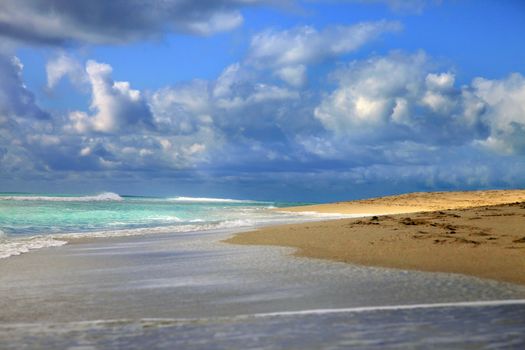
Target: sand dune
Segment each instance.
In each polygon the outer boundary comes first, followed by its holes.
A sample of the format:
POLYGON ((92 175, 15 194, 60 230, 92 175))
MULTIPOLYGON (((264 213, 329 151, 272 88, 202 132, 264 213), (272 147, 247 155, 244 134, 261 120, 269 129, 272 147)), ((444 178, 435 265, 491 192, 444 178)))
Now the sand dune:
POLYGON ((418 193, 360 201, 305 207, 292 208, 295 212, 301 208, 326 212, 382 214, 395 213, 406 210, 404 214, 376 216, 358 219, 347 219, 314 223, 298 224, 264 228, 257 231, 240 234, 227 241, 237 244, 273 245, 295 247, 299 256, 321 258, 357 264, 429 271, 459 273, 510 282, 525 284, 525 190, 510 191, 493 191, 430 193, 418 193))
POLYGON ((314 205, 293 207, 287 208, 284 210, 293 212, 312 211, 323 213, 360 214, 371 214, 376 215, 406 213, 464 208, 494 205, 525 201, 525 190, 487 190, 485 191, 436 192, 421 192, 353 201, 314 205))

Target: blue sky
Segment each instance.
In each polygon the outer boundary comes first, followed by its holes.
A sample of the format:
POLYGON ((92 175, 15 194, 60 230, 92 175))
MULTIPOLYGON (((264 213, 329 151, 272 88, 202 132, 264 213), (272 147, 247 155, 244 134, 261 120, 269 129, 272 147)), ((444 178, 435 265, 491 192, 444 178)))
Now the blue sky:
POLYGON ((506 188, 525 187, 525 6, 522 1, 351 1, 180 0, 166 1, 93 1, 87 2, 8 0, 0 4, 0 90, 0 191, 92 193, 112 190, 122 194, 208 196, 307 201, 329 201, 424 190, 506 188))

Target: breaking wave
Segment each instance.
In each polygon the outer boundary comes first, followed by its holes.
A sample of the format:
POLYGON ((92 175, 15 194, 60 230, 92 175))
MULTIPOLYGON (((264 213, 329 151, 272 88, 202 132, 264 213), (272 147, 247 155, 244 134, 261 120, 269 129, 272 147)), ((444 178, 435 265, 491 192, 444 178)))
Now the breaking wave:
POLYGON ((189 224, 124 229, 110 230, 102 230, 86 232, 52 234, 47 236, 37 236, 22 238, 8 239, 4 233, 0 230, 0 259, 18 255, 41 248, 54 247, 65 245, 69 239, 88 238, 105 238, 114 237, 137 236, 152 234, 183 233, 199 232, 213 230, 235 228, 254 227, 257 222, 250 220, 237 219, 210 223, 197 223, 200 221, 195 221, 189 224))
POLYGON ((112 192, 105 192, 97 195, 85 196, 39 196, 35 195, 25 196, 21 195, 9 196, 0 196, 0 200, 28 201, 45 201, 68 202, 78 202, 101 201, 121 201, 124 199, 119 195, 112 192))
POLYGON ((177 202, 200 203, 261 203, 261 202, 249 200, 228 199, 226 198, 217 198, 197 197, 172 197, 167 199, 170 201, 177 202))

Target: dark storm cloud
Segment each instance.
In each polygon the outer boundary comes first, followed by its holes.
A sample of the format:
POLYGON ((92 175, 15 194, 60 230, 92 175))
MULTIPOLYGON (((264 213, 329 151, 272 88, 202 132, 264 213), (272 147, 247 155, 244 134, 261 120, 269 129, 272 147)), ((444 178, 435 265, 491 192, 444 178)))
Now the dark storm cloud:
POLYGON ((23 67, 22 63, 15 57, 5 56, 0 53, 0 118, 28 117, 39 119, 46 119, 50 116, 38 107, 35 103, 34 95, 27 89, 22 80, 21 74, 23 67))
POLYGON ((106 43, 126 43, 134 40, 158 37, 169 31, 202 35, 233 29, 242 23, 243 18, 239 11, 242 7, 266 4, 274 1, 262 0, 115 0, 110 1, 104 0, 76 1, 64 0, 3 0, 0 4, 0 35, 6 38, 34 44, 61 45, 74 42, 99 44, 106 43))

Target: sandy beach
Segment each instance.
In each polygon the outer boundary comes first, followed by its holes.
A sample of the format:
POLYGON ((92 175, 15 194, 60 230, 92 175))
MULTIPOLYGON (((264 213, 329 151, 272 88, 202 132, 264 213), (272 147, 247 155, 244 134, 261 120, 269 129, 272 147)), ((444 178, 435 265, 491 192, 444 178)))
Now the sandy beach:
POLYGON ((495 191, 415 193, 367 200, 291 208, 292 211, 314 211, 326 213, 376 214, 371 217, 269 227, 235 236, 226 242, 237 244, 283 246, 297 248, 296 255, 301 256, 334 260, 355 264, 437 272, 457 273, 521 284, 525 283, 525 191, 521 190, 495 191))

